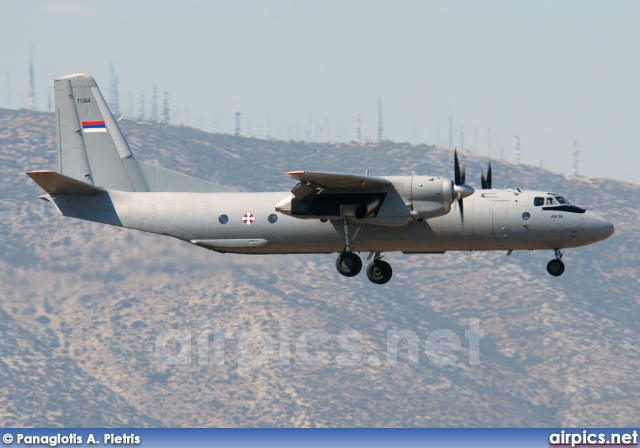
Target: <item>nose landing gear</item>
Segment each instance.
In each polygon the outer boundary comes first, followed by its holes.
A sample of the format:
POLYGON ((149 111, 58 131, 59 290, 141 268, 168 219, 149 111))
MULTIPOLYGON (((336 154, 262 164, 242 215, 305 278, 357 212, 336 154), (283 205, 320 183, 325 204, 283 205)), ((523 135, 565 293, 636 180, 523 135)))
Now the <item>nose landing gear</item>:
POLYGON ((557 277, 563 274, 565 270, 565 264, 561 261, 563 256, 560 249, 556 249, 554 250, 556 257, 556 259, 550 261, 547 265, 547 272, 553 276, 557 277))

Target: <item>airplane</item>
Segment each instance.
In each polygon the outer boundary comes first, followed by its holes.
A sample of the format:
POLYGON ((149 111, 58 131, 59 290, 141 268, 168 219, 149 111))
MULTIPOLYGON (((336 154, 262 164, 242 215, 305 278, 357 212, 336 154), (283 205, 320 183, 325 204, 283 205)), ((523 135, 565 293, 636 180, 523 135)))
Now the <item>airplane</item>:
POLYGON ((563 195, 551 192, 492 188, 491 164, 481 176, 481 189, 477 190, 465 184, 465 170, 460 168, 457 151, 454 152, 454 179, 430 175, 378 176, 329 172, 290 171, 284 175, 297 182, 289 192, 238 192, 210 182, 136 160, 93 77, 86 74, 74 74, 54 80, 57 147, 59 171, 45 170, 26 172, 46 193, 39 197, 52 203, 60 215, 170 236, 219 253, 266 254, 312 253, 338 253, 336 268, 345 277, 354 277, 362 270, 362 260, 358 253, 368 253, 366 275, 374 284, 386 284, 392 277, 392 266, 382 258, 386 252, 401 252, 407 254, 441 254, 447 251, 507 251, 508 256, 515 250, 554 250, 555 257, 546 266, 552 276, 560 276, 565 270, 561 250, 588 245, 608 238, 614 231, 613 225, 602 216, 569 203, 563 195))

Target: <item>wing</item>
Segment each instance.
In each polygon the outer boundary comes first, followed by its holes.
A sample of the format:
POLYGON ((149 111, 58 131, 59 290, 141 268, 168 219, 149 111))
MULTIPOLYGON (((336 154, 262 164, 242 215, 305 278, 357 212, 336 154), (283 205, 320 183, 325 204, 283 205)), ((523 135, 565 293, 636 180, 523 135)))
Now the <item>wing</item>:
POLYGON ((386 179, 367 175, 360 175, 332 172, 320 172, 298 171, 294 171, 283 174, 286 176, 304 182, 313 182, 326 188, 355 191, 360 191, 373 189, 391 185, 390 181, 386 179))
POLYGON ((411 218, 410 211, 391 180, 379 177, 331 172, 318 172, 295 171, 283 174, 300 182, 291 191, 292 195, 275 204, 276 211, 301 219, 341 219, 348 218, 376 225, 394 226, 405 225, 411 218))
POLYGON ((367 175, 359 175, 331 172, 321 172, 294 171, 283 174, 300 182, 292 189, 292 193, 299 201, 303 201, 308 198, 317 194, 326 189, 347 192, 356 192, 365 191, 383 188, 392 185, 390 181, 386 179, 367 175))

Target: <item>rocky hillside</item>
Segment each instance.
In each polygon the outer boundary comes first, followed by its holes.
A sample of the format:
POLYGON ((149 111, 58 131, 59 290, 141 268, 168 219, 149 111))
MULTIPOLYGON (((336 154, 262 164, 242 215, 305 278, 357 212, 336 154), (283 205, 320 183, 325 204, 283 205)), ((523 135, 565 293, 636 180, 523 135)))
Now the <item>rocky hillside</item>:
MULTIPOLYGON (((0 110, 0 282, 0 409, 2 426, 634 426, 640 411, 639 287, 640 235, 637 224, 640 207, 640 186, 607 179, 564 177, 536 167, 493 161, 494 184, 562 192, 574 203, 606 215, 617 226, 614 236, 600 244, 564 252, 568 271, 557 279, 544 270, 552 252, 467 253, 415 256, 387 254, 394 267, 394 279, 384 287, 371 284, 364 275, 349 280, 335 272, 333 255, 242 256, 218 254, 165 237, 60 217, 49 203, 36 199, 42 192, 23 172, 55 168, 55 128, 52 114, 0 110), (156 353, 156 343, 171 330, 191 333, 191 359, 188 365, 168 365, 156 353), (441 367, 425 354, 425 341, 431 332, 444 329, 456 334, 462 345, 455 362, 441 367), (420 341, 417 366, 409 363, 408 344, 400 343, 397 365, 387 363, 387 331, 404 330, 415 332, 420 341), (304 363, 295 347, 312 330, 322 330, 332 337, 308 342, 309 355, 331 357, 323 366, 304 363), (471 363, 465 331, 474 318, 483 332, 479 364, 471 363), (259 331, 274 342, 274 351, 260 366, 250 364, 263 349, 255 337, 247 346, 241 338, 259 331), (342 346, 338 336, 349 329, 360 333, 351 340, 360 351, 342 346), (287 365, 280 360, 286 333, 293 357, 287 365), (220 333, 225 329, 224 365, 220 361, 220 333)), ((119 122, 137 158, 243 190, 289 190, 294 184, 280 173, 301 168, 381 174, 453 174, 452 152, 431 147, 389 143, 374 148, 261 140, 205 133, 194 129, 123 120, 119 122)), ((486 158, 462 152, 469 183, 477 185, 486 158)), ((164 346, 170 359, 187 351, 174 337, 164 346)))

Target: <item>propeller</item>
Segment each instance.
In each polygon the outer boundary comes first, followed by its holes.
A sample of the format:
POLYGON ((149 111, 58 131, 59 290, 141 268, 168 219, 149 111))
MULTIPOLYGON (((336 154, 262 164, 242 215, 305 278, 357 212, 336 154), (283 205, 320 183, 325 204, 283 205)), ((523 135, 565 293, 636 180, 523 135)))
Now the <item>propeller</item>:
POLYGON ((475 190, 465 184, 466 176, 466 171, 464 166, 460 170, 460 166, 457 154, 457 149, 454 152, 454 187, 455 197, 458 202, 461 214, 461 217, 464 221, 463 200, 464 198, 473 194, 475 190))
POLYGON ((481 178, 481 185, 482 189, 491 189, 492 187, 492 174, 491 162, 489 162, 488 167, 486 178, 485 175, 484 170, 482 171, 481 178))

